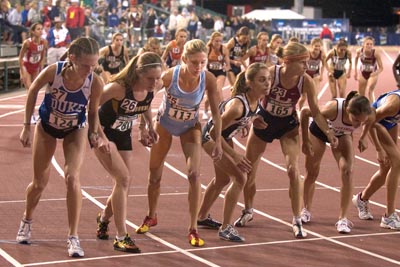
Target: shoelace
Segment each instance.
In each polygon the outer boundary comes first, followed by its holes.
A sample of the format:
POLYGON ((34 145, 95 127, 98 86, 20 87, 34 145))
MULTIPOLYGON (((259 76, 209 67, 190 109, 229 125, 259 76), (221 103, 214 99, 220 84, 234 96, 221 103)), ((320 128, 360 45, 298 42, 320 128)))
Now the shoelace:
POLYGON ((360 207, 360 210, 363 212, 367 213, 369 212, 369 208, 368 207, 367 202, 360 199, 361 204, 362 203, 360 207))
POLYGON ((336 226, 340 225, 341 226, 345 226, 349 228, 352 228, 353 227, 353 223, 349 220, 347 219, 344 219, 340 220, 340 221, 336 223, 336 226))
POLYGON ((238 235, 238 232, 237 231, 233 226, 229 225, 228 226, 228 232, 233 235, 238 235))

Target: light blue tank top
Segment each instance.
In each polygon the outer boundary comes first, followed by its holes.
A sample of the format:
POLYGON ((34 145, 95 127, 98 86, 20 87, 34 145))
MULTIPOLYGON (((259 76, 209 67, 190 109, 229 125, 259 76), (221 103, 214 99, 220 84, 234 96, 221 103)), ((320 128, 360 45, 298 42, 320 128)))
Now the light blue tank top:
POLYGON ((54 78, 53 83, 47 85, 44 99, 39 109, 39 113, 42 123, 46 123, 54 128, 61 130, 67 130, 78 127, 84 127, 86 122, 86 108, 91 91, 91 88, 93 77, 92 73, 88 75, 80 89, 73 91, 68 90, 63 83, 63 79, 61 72, 64 66, 68 62, 57 62, 56 72, 54 78))
POLYGON ((184 133, 189 129, 195 126, 198 121, 198 116, 200 104, 204 96, 205 90, 205 77, 206 79, 205 71, 202 71, 200 75, 200 80, 198 86, 191 92, 186 92, 179 88, 179 76, 181 65, 177 65, 174 69, 171 83, 169 88, 165 90, 162 103, 158 112, 157 118, 161 125, 171 134, 175 136, 179 136, 184 133))

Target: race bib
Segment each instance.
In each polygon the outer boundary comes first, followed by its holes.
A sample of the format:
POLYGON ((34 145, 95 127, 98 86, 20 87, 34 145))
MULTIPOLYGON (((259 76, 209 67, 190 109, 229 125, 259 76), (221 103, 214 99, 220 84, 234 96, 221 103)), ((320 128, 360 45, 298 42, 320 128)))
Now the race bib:
POLYGON ((49 118, 49 123, 54 127, 58 129, 69 129, 78 126, 78 114, 58 114, 60 113, 51 112, 49 118))
POLYGON ((209 65, 209 69, 212 70, 221 70, 222 68, 222 64, 219 62, 211 62, 209 65))
POLYGON ((187 121, 195 119, 196 110, 187 110, 179 109, 171 107, 169 110, 168 115, 171 118, 175 120, 182 121, 187 121))
POLYGON ((134 121, 137 119, 137 115, 133 115, 135 116, 119 116, 111 127, 111 128, 119 131, 124 132, 131 129, 133 127, 134 123, 134 121))
POLYGON ((287 107, 280 105, 276 103, 268 103, 266 109, 269 113, 275 116, 280 117, 285 117, 293 113, 293 107, 291 106, 287 106, 287 107))
POLYGON ((375 71, 374 70, 374 65, 370 64, 363 64, 362 67, 362 71, 371 72, 375 71))
POLYGON ((32 54, 29 58, 29 63, 34 64, 39 63, 41 58, 41 55, 39 54, 32 54))

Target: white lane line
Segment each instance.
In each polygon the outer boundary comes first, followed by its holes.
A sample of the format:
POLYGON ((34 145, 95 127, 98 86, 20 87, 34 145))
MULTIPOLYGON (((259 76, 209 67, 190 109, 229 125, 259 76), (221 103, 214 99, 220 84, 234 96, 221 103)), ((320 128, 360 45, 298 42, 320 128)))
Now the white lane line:
POLYGON ((19 104, 20 105, 16 104, 0 104, 0 109, 21 109, 25 107, 25 105, 19 104))
POLYGON ((16 260, 2 249, 0 247, 0 255, 6 260, 14 266, 17 267, 22 267, 23 265, 16 260))
MULTIPOLYGON (((324 236, 316 232, 305 229, 306 232, 330 242, 334 243, 338 245, 343 246, 361 253, 381 259, 388 262, 394 263, 400 266, 400 261, 395 260, 369 251, 335 240, 329 237, 324 236)), ((268 218, 286 225, 290 227, 292 226, 292 224, 270 215, 259 210, 253 209, 253 212, 268 218)), ((288 171, 286 169, 262 157, 261 160, 272 166, 286 172, 288 171)), ((340 190, 334 187, 321 183, 317 181, 316 183, 337 192, 340 192, 340 190)), ((234 143, 245 151, 245 147, 238 141, 234 137, 234 143)), ((241 202, 239 205, 245 207, 241 202)), ((303 178, 305 177, 301 176, 303 178)))
MULTIPOLYGON (((192 253, 187 251, 164 240, 148 232, 145 235, 158 242, 170 248, 191 258, 205 264, 206 265, 214 267, 218 267, 219 265, 213 263, 192 253)), ((99 208, 104 209, 105 207, 104 205, 84 190, 82 190, 82 194, 93 203, 99 207, 99 208)), ((51 162, 59 174, 64 178, 64 174, 63 170, 57 162, 55 158, 53 157, 51 162)), ((139 227, 139 226, 127 220, 126 219, 126 224, 130 226, 135 229, 139 227)))
MULTIPOLYGON (((291 243, 296 243, 300 242, 302 243, 307 242, 305 243, 324 240, 324 238, 315 237, 317 238, 281 240, 274 241, 253 243, 247 244, 235 244, 223 246, 207 247, 198 248, 194 249, 189 249, 186 251, 196 251, 219 250, 234 249, 234 248, 263 246, 270 245, 275 245, 291 243)), ((23 266, 36 266, 53 264, 62 263, 66 263, 86 261, 94 261, 112 258, 116 259, 121 258, 134 257, 151 255, 174 254, 179 253, 176 251, 162 251, 158 252, 153 252, 137 254, 132 254, 112 255, 99 257, 83 258, 72 260, 56 261, 39 263, 25 264, 23 266)), ((362 238, 374 236, 399 235, 400 232, 388 232, 386 233, 360 234, 358 235, 344 235, 330 237, 333 239, 362 238)))
POLYGON ((385 50, 381 47, 380 48, 380 49, 387 58, 393 65, 394 61, 385 50))

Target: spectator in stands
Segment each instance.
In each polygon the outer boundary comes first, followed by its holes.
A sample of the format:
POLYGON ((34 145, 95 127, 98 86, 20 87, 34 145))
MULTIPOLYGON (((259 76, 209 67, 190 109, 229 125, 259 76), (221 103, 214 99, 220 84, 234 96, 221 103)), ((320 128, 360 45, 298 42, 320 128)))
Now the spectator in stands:
POLYGON ((224 22, 221 17, 217 16, 216 18, 215 16, 214 27, 214 31, 219 31, 217 32, 223 33, 224 31, 224 22))
POLYGON ((326 54, 331 50, 332 46, 332 42, 334 38, 333 34, 332 33, 327 24, 323 24, 323 26, 322 30, 320 34, 320 39, 322 39, 324 51, 326 54))
POLYGON ((154 9, 153 8, 149 8, 146 13, 146 19, 145 30, 147 38, 147 39, 153 36, 154 36, 155 31, 156 23, 158 24, 157 17, 157 15, 154 9))
POLYGON ((8 1, 1 1, 0 6, 0 32, 2 36, 2 40, 1 38, 0 41, 4 41, 11 42, 12 33, 13 31, 8 19, 9 12, 8 1))
POLYGON ((37 1, 32 1, 30 4, 30 8, 28 12, 27 20, 25 25, 26 27, 30 27, 32 24, 36 23, 41 22, 41 19, 40 14, 38 11, 38 5, 37 1))
POLYGON ((63 21, 60 17, 56 17, 54 21, 53 20, 54 26, 49 30, 47 38, 49 48, 47 56, 47 64, 49 65, 59 61, 61 57, 66 51, 69 46, 71 39, 68 29, 62 26, 63 21))
POLYGON ((28 30, 22 25, 22 17, 21 15, 23 8, 20 3, 16 3, 14 8, 10 11, 7 19, 12 29, 12 40, 14 44, 22 44, 25 40, 26 39, 28 30))
POLYGON ((207 14, 203 16, 202 25, 206 32, 206 40, 205 40, 206 42, 211 35, 214 29, 214 20, 211 16, 211 14, 207 13, 207 14))
MULTIPOLYGON (((49 10, 48 16, 51 22, 53 22, 54 21, 56 17, 60 17, 62 19, 66 19, 63 17, 61 17, 60 7, 61 3, 61 0, 58 0, 54 2, 54 3, 51 7, 50 12, 49 10)), ((54 26, 53 24, 52 26, 54 26)))
POLYGON ((70 34, 71 38, 71 40, 74 40, 82 35, 84 27, 85 16, 84 11, 79 5, 79 0, 71 0, 71 5, 67 10, 66 22, 66 26, 70 34))
POLYGON ((113 29, 113 31, 118 27, 120 20, 117 14, 116 13, 116 8, 114 8, 111 10, 111 14, 108 15, 107 21, 107 25, 108 27, 113 29))
POLYGON ((192 12, 190 16, 189 23, 188 21, 188 26, 187 30, 189 31, 189 40, 195 39, 196 38, 196 34, 198 29, 198 22, 199 20, 195 12, 192 12))
POLYGON ((25 2, 24 7, 24 8, 21 13, 21 24, 24 26, 26 26, 28 14, 30 7, 30 6, 29 2, 25 2))
POLYGON ((48 21, 50 21, 49 15, 51 7, 50 8, 48 0, 44 0, 43 3, 43 5, 40 11, 40 14, 42 23, 44 23, 48 21))
POLYGON ((178 11, 177 9, 173 9, 169 17, 167 29, 171 39, 172 40, 175 36, 177 28, 177 21, 178 11))
POLYGON ((128 26, 130 30, 130 37, 131 47, 141 47, 140 41, 142 22, 142 13, 140 12, 136 6, 132 6, 131 5, 130 10, 128 17, 128 22, 129 22, 128 26))
POLYGON ((231 17, 227 17, 224 22, 225 36, 225 38, 230 39, 232 36, 232 22, 231 17))

